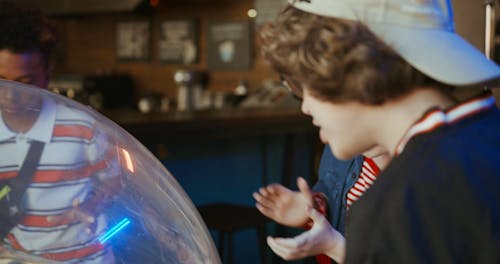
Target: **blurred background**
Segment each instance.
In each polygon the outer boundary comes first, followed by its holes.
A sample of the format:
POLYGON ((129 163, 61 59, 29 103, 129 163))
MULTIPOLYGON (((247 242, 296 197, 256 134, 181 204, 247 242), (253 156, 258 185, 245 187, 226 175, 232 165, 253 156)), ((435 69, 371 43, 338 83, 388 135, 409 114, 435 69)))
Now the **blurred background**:
MULTIPOLYGON (((322 146, 309 118, 300 113, 300 104, 283 89, 278 77, 260 56, 258 33, 259 28, 278 14, 286 4, 284 0, 19 0, 27 4, 39 7, 49 15, 56 28, 58 39, 58 46, 54 62, 55 67, 50 89, 96 109, 124 128, 143 143, 171 172, 197 206, 232 204, 252 207, 254 202, 251 194, 263 185, 276 182, 295 188, 295 178, 302 175, 312 184, 315 180, 322 146)), ((495 47, 500 45, 500 38, 495 37, 496 19, 487 14, 486 4, 494 1, 473 0, 454 0, 456 28, 461 35, 482 51, 489 43, 491 59, 500 60, 500 49, 495 56, 495 47), (486 37, 490 31, 492 38, 486 37)), ((262 222, 257 221, 253 224, 233 229, 233 239, 221 240, 220 227, 210 227, 224 263, 281 263, 267 250, 260 249, 257 231, 262 222)), ((265 234, 290 235, 297 231, 280 228, 270 222, 265 224, 265 234)), ((238 220, 236 211, 216 211, 220 218, 215 221, 233 222, 238 220)), ((456 95, 467 96, 466 91, 458 90, 456 95)))

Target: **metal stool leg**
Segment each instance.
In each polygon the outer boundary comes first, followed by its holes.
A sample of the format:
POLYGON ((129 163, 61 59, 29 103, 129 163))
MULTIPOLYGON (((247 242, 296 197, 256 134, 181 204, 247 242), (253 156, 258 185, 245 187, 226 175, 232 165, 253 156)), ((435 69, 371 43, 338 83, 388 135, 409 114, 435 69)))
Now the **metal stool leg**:
POLYGON ((265 233, 265 226, 258 226, 256 229, 257 233, 257 237, 258 241, 261 264, 266 264, 267 262, 266 245, 265 238, 266 240, 265 233))
POLYGON ((233 234, 234 233, 230 232, 228 234, 228 239, 227 252, 228 256, 227 259, 227 264, 232 264, 234 263, 233 254, 233 234))
POLYGON ((218 247, 219 255, 221 259, 221 261, 223 261, 225 257, 224 255, 225 253, 224 249, 225 245, 225 232, 223 231, 219 231, 218 234, 218 247))

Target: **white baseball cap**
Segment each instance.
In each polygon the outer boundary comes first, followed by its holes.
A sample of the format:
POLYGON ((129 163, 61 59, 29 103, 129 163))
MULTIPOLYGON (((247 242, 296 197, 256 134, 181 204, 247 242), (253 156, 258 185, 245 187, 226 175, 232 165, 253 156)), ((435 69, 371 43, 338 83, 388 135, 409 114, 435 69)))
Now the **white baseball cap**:
POLYGON ((322 16, 359 21, 365 25, 378 37, 391 47, 404 59, 418 70, 432 78, 441 82, 452 85, 468 85, 486 82, 500 77, 500 67, 488 59, 478 50, 454 32, 453 14, 450 0, 288 0, 289 4, 300 10, 322 16))

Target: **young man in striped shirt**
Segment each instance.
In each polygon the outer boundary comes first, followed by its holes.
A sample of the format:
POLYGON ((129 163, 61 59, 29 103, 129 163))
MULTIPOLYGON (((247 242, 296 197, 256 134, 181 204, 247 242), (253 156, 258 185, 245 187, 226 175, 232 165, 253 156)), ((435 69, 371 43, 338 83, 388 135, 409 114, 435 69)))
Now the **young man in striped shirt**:
POLYGON ((389 151, 392 160, 378 177, 376 181, 351 208, 346 231, 346 241, 315 209, 309 209, 310 217, 315 221, 311 230, 294 238, 268 238, 268 244, 279 255, 286 259, 293 259, 324 252, 338 262, 359 263, 500 263, 500 192, 500 161, 500 113, 490 92, 480 90, 497 84, 500 77, 500 68, 454 32, 451 2, 446 0, 289 0, 290 5, 272 24, 264 28, 261 35, 264 55, 277 71, 300 83, 303 89, 302 112, 312 116, 314 124, 320 127, 320 136, 331 148, 337 158, 349 159, 377 145, 389 151), (459 104, 450 94, 454 86, 475 86, 482 94, 459 104))
MULTIPOLYGON (((34 141, 44 142, 44 146, 34 172, 29 179, 25 179, 28 183, 21 193, 21 199, 10 208, 21 212, 19 220, 10 230, 3 230, 7 226, 1 226, 3 244, 11 249, 58 261, 86 263, 114 263, 114 257, 110 248, 97 241, 97 237, 107 229, 107 222, 105 216, 99 212, 99 206, 107 201, 109 189, 103 188, 102 182, 115 182, 120 171, 113 149, 105 135, 99 131, 93 118, 78 110, 27 90, 17 89, 13 83, 0 85, 0 183, 14 181, 23 175, 18 175, 34 141)), ((49 80, 50 72, 49 57, 55 43, 53 32, 46 18, 40 11, 2 0, 0 4, 0 78, 46 88, 49 80)), ((8 184, 2 185, 2 202, 6 202, 14 196, 8 184)), ((0 212, 3 218, 12 212, 0 212)))

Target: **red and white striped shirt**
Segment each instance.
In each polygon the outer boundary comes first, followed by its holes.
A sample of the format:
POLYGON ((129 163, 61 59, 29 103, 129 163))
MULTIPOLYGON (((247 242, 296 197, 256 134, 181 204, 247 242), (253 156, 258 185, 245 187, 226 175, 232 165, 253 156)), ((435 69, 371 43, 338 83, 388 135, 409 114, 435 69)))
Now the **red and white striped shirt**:
MULTIPOLYGON (((446 110, 438 109, 431 110, 417 122, 411 126, 399 143, 395 151, 395 155, 399 155, 403 150, 409 140, 414 136, 431 131, 441 126, 459 121, 464 118, 495 106, 495 98, 489 94, 484 95, 446 110)), ((348 208, 369 189, 376 179, 380 171, 377 165, 370 158, 365 158, 363 164, 359 177, 352 188, 349 191, 347 195, 347 206, 348 208)))
MULTIPOLYGON (((379 168, 373 160, 365 157, 362 166, 359 177, 353 186, 349 191, 346 198, 347 204, 347 209, 357 200, 362 196, 365 191, 369 189, 376 179, 380 172, 379 168)), ((318 193, 314 193, 313 196, 315 207, 321 213, 326 216, 326 202, 324 198, 318 193)), ((329 264, 333 262, 327 255, 321 254, 316 256, 316 260, 318 264, 329 264)), ((312 223, 311 221, 306 228, 310 228, 312 223)))
POLYGON ((495 106, 495 98, 490 93, 486 93, 483 95, 457 105, 449 109, 444 110, 437 108, 427 113, 419 120, 409 128, 404 137, 400 141, 395 150, 395 154, 396 156, 403 152, 406 145, 410 139, 418 135, 427 133, 447 124, 452 124, 472 115, 489 109, 495 106))
POLYGON ((347 209, 357 200, 372 186, 380 172, 380 170, 376 164, 372 159, 365 157, 362 166, 359 177, 355 183, 351 188, 347 194, 347 209))
POLYGON ((92 182, 96 179, 102 180, 119 174, 119 165, 111 159, 113 150, 109 145, 107 138, 96 129, 94 119, 83 112, 65 105, 56 103, 48 98, 43 100, 43 105, 38 119, 28 132, 21 134, 10 131, 0 117, 0 175, 0 179, 6 179, 16 177, 30 146, 31 139, 45 142, 45 146, 36 170, 21 202, 24 209, 24 215, 21 220, 3 240, 11 248, 57 261, 87 263, 111 263, 115 261, 110 249, 105 247, 98 242, 96 238, 106 230, 107 224, 104 214, 95 216, 96 226, 95 233, 90 234, 86 232, 87 224, 81 222, 55 223, 47 221, 48 216, 58 215, 73 208, 73 200, 85 201, 94 187, 92 182))

